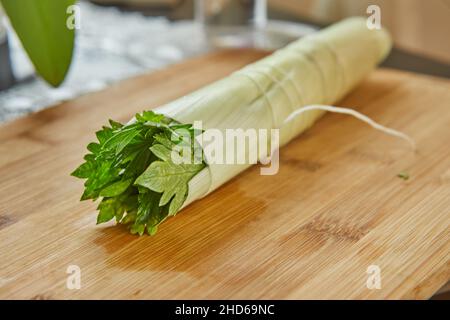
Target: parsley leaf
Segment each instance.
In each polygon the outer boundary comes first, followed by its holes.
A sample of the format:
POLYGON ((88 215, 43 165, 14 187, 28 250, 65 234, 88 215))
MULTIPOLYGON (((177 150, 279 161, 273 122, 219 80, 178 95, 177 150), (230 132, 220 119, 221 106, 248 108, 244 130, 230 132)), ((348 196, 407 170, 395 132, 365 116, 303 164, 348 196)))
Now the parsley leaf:
MULTIPOLYGON (((147 188, 151 190, 162 194, 159 204, 161 206, 165 206, 170 200, 169 215, 175 215, 181 207, 187 197, 188 191, 188 182, 206 166, 203 164, 176 164, 171 161, 170 156, 168 159, 167 153, 171 151, 167 149, 161 154, 159 154, 162 161, 154 161, 143 174, 136 179, 136 184, 147 188)), ((152 147, 153 150, 163 150, 164 146, 158 144, 159 148, 152 147)))

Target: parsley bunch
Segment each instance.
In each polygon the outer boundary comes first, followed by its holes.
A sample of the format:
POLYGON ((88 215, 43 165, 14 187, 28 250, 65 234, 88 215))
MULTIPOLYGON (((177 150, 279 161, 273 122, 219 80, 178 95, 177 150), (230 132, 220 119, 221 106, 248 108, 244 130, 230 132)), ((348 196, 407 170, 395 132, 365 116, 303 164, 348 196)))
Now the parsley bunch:
POLYGON ((146 111, 141 114, 136 114, 134 123, 125 125, 109 120, 110 126, 104 126, 101 131, 96 132, 98 142, 90 143, 87 147, 89 152, 84 158, 85 162, 71 174, 85 180, 85 190, 80 200, 103 198, 98 207, 97 224, 102 223, 115 219, 117 223, 126 224, 129 228, 131 233, 142 235, 146 230, 151 236, 157 231, 158 225, 169 216, 176 214, 183 204, 188 194, 188 182, 207 165, 201 160, 182 163, 174 163, 171 156, 174 150, 183 156, 179 150, 187 150, 179 146, 189 144, 191 152, 190 157, 194 159, 198 146, 194 143, 196 133, 191 124, 181 124, 169 118, 151 111, 146 111))

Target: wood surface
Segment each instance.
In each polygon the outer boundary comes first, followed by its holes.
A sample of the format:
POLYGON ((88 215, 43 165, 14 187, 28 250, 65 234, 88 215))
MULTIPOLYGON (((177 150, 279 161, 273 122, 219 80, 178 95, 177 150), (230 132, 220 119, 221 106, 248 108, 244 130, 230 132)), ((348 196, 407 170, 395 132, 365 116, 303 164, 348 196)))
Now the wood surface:
POLYGON ((28 116, 0 127, 0 298, 51 299, 108 298, 117 299, 178 298, 295 299, 310 298, 363 299, 428 298, 449 280, 450 168, 450 81, 389 70, 377 70, 338 106, 354 107, 381 123, 405 132, 416 140, 419 152, 413 153, 404 142, 387 136, 348 116, 331 114, 324 116, 314 127, 281 150, 279 174, 272 176, 260 176, 258 167, 254 166, 207 197, 194 203, 161 226, 156 236, 137 237, 112 224, 96 226, 96 203, 79 201, 84 182, 68 175, 81 163, 87 143, 94 139, 94 132, 110 118, 126 122, 134 113, 165 103, 224 76, 265 55, 254 51, 225 51, 185 62, 155 73, 127 80, 98 93, 87 95, 28 116), (81 289, 69 290, 66 286, 68 265, 78 265, 81 271, 81 289), (381 271, 381 289, 371 290, 366 287, 369 265, 378 265, 381 271), (400 171, 407 171, 411 178, 407 181, 397 177, 400 171))

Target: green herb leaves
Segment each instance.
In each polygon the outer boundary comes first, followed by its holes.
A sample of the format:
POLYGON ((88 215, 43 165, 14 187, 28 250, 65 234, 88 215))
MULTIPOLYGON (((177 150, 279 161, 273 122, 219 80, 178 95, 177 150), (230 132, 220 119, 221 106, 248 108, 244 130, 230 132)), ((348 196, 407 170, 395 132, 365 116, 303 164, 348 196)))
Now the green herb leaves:
POLYGON ((188 194, 188 183, 194 176, 204 168, 205 164, 202 160, 203 155, 195 141, 195 132, 191 125, 180 124, 169 118, 149 111, 136 115, 134 123, 125 125, 110 120, 110 126, 104 127, 96 133, 98 141, 89 144, 87 148, 90 153, 84 157, 85 162, 72 173, 73 176, 86 180, 85 187, 81 200, 103 198, 98 206, 99 214, 96 223, 102 223, 115 219, 117 223, 128 225, 131 233, 142 235, 146 231, 150 234, 154 234, 159 224, 170 215, 175 215, 182 206, 188 194), (172 160, 176 156, 181 159, 196 160, 180 162, 172 160))
POLYGON ((164 206, 171 201, 169 208, 169 215, 175 215, 178 210, 180 209, 186 198, 188 193, 188 182, 200 171, 204 168, 204 164, 174 164, 170 155, 171 151, 161 144, 157 144, 150 148, 152 152, 162 160, 153 162, 143 174, 136 180, 136 184, 147 188, 151 190, 162 194, 159 203, 160 206, 164 206))

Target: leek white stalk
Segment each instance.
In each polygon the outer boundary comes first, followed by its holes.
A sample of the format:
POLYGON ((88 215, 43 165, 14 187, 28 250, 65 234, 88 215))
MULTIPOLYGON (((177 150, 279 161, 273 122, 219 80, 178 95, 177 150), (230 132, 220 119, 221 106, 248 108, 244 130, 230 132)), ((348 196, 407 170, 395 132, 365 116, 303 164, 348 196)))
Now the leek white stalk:
MULTIPOLYGON (((201 120, 204 129, 218 128, 225 134, 225 129, 280 129, 280 146, 283 146, 310 127, 326 110, 322 108, 313 108, 287 121, 288 117, 303 107, 311 105, 327 105, 336 103, 348 93, 372 70, 387 56, 391 48, 391 39, 386 30, 368 30, 365 18, 350 18, 317 33, 303 38, 265 58, 242 69, 225 78, 155 110, 182 123, 193 123, 201 120)), ((249 167, 251 164, 237 165, 211 163, 189 182, 189 193, 184 206, 208 194, 249 167)), ((256 146, 249 146, 247 152, 251 152, 256 146)))

